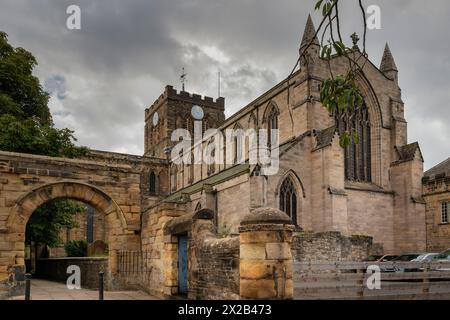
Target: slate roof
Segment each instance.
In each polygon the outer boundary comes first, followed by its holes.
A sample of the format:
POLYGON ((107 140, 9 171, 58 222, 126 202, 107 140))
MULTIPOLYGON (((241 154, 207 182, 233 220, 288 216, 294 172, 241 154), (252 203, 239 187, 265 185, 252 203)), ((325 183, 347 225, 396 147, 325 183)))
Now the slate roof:
POLYGON ((450 176, 450 156, 449 158, 437 165, 425 172, 424 175, 425 177, 429 177, 431 179, 439 175, 442 176, 450 176))
POLYGON ((418 142, 415 142, 410 144, 402 146, 397 148, 397 150, 399 154, 399 161, 409 161, 414 160, 415 154, 418 149, 421 155, 422 156, 418 142))
POLYGON ((326 129, 317 132, 316 135, 317 144, 316 146, 316 150, 319 149, 326 147, 332 144, 332 141, 335 135, 336 131, 336 126, 333 126, 326 129))
MULTIPOLYGON (((167 197, 164 201, 173 201, 182 200, 185 195, 190 195, 200 191, 203 189, 204 185, 209 185, 213 186, 241 175, 250 172, 250 166, 247 161, 247 163, 239 164, 211 176, 185 188, 181 189, 167 197)), ((285 142, 279 146, 279 153, 280 157, 299 142, 303 140, 307 136, 308 136, 312 133, 308 131, 303 134, 297 137, 291 139, 285 142)))
POLYGON ((279 153, 280 157, 294 146, 301 141, 306 137, 311 135, 311 131, 308 131, 304 133, 287 141, 280 145, 279 149, 279 153))
POLYGON ((250 166, 247 164, 240 164, 230 168, 213 175, 192 185, 178 191, 174 193, 165 199, 167 201, 173 201, 182 199, 185 194, 189 195, 198 192, 202 190, 204 185, 209 185, 213 186, 237 176, 239 176, 249 171, 250 166))

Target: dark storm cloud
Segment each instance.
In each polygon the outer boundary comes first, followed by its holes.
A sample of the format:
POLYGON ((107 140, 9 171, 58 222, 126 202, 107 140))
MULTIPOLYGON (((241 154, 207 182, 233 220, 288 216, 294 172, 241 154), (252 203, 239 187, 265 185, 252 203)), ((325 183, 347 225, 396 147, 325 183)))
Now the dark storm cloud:
MULTIPOLYGON (((8 32, 12 45, 25 47, 37 57, 39 64, 36 73, 52 96, 50 106, 57 126, 75 129, 80 143, 95 148, 140 154, 143 150, 143 112, 160 94, 167 83, 180 87, 178 80, 183 66, 188 74, 187 90, 210 96, 217 96, 217 72, 221 71, 222 95, 226 97, 228 116, 288 75, 296 60, 300 41, 307 15, 315 1, 286 0, 274 1, 248 0, 94 0, 65 1, 55 0, 0 0, 0 29, 8 32), (81 7, 81 30, 67 30, 66 25, 66 7, 74 3, 81 7)), ((419 0, 373 0, 365 1, 365 5, 376 4, 382 8, 382 30, 369 31, 368 50, 372 62, 379 65, 385 41, 389 42, 400 71, 399 77, 407 112, 410 141, 419 140, 428 167, 450 155, 449 128, 450 109, 446 105, 450 98, 450 63, 447 57, 450 50, 447 32, 450 3, 445 0, 436 0, 429 4, 419 0)), ((344 1, 342 9, 346 25, 343 30, 347 36, 356 30, 360 33, 361 18, 352 1, 344 1)), ((315 15, 316 27, 319 18, 315 15)))

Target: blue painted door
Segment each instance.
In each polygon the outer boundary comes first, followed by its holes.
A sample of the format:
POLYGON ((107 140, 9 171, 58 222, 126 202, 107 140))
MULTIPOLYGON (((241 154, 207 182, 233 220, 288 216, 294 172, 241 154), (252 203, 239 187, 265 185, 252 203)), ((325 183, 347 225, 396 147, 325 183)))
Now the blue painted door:
POLYGON ((187 236, 179 236, 178 239, 178 275, 179 293, 183 294, 187 294, 188 290, 188 257, 187 253, 188 245, 187 236))

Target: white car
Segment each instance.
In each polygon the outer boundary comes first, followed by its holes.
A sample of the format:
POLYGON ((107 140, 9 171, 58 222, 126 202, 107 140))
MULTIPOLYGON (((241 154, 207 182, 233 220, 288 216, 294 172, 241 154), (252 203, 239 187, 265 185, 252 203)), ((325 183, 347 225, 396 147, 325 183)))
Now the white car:
MULTIPOLYGON (((447 250, 443 252, 438 254, 433 260, 433 262, 448 262, 449 266, 450 264, 450 249, 447 249, 447 250)), ((436 270, 439 271, 450 271, 450 267, 445 267, 441 268, 437 268, 436 270)))
POLYGON ((431 262, 434 258, 440 254, 438 253, 425 253, 410 261, 415 262, 431 262))
MULTIPOLYGON (((440 254, 438 253, 425 253, 410 261, 412 262, 423 263, 428 263, 434 261, 434 259, 440 254)), ((418 268, 407 269, 403 270, 406 272, 417 272, 422 271, 425 269, 422 267, 418 268)))

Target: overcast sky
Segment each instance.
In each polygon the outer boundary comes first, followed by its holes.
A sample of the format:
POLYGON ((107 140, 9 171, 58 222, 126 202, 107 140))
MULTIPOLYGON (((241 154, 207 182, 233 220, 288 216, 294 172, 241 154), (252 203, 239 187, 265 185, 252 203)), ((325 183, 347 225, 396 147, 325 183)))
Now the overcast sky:
MULTIPOLYGON (((36 73, 45 87, 52 95, 50 106, 56 127, 67 127, 75 130, 79 143, 97 149, 136 154, 143 154, 144 111, 161 93, 167 83, 180 89, 179 77, 183 66, 188 74, 186 91, 217 97, 217 71, 222 73, 222 94, 226 99, 226 115, 230 115, 286 77, 297 59, 299 45, 308 13, 312 11, 315 0, 99 0, 82 1, 44 0, 0 0, 0 30, 7 32, 11 43, 26 48, 35 55, 39 63, 36 73), (68 30, 66 9, 71 3, 81 7, 81 30, 68 30)), ((371 60, 379 66, 385 42, 389 43, 399 69, 399 79, 406 107, 406 117, 409 124, 409 142, 419 141, 425 158, 425 167, 429 168, 450 156, 450 107, 450 35, 450 0, 423 1, 419 0, 364 0, 366 6, 374 4, 381 7, 382 29, 368 32, 368 52, 371 60)), ((361 33, 361 17, 355 0, 347 0, 342 11, 344 15, 344 33, 348 35, 355 31, 361 33)), ((313 17, 317 27, 320 17, 316 12, 313 17)))

